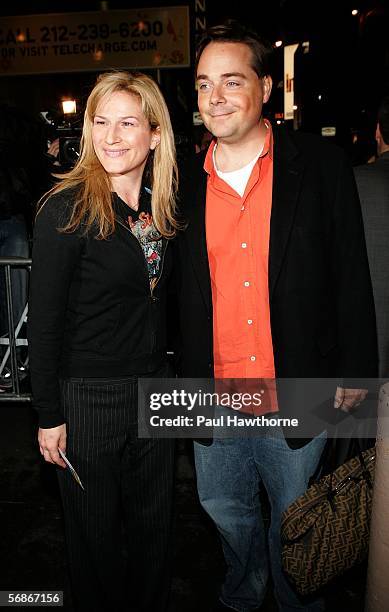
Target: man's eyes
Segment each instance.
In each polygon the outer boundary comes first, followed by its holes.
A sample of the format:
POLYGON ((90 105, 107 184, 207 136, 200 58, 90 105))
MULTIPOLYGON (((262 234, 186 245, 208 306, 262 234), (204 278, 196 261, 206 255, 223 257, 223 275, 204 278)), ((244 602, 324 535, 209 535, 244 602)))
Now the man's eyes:
MULTIPOLYGON (((231 80, 224 82, 224 86, 228 88, 235 88, 240 86, 240 82, 231 80)), ((198 85, 198 90, 202 91, 206 91, 210 89, 212 89, 212 85, 209 83, 201 83, 199 84, 198 85)))

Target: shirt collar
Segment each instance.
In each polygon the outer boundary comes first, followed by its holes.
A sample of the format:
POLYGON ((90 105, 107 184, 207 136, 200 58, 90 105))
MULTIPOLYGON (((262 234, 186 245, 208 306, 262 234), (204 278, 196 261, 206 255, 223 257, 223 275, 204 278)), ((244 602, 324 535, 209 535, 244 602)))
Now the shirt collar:
MULTIPOLYGON (((259 157, 259 160, 266 155, 269 154, 270 159, 273 160, 273 137, 272 128, 270 123, 267 119, 263 119, 267 129, 263 149, 259 157)), ((217 143, 216 139, 213 139, 210 144, 204 162, 204 170, 210 175, 214 169, 213 156, 213 152, 217 143)))

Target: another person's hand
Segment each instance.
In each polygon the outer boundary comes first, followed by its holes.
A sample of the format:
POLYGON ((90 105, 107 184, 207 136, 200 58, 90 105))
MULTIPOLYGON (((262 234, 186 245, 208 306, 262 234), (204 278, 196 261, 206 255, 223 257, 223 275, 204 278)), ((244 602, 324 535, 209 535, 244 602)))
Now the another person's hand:
POLYGON ((343 411, 344 412, 351 412, 352 409, 358 407, 366 397, 368 393, 368 389, 363 389, 345 388, 337 387, 335 397, 334 403, 334 407, 343 411))
POLYGON ((59 157, 60 144, 59 143, 59 138, 56 138, 56 139, 52 141, 47 151, 47 155, 50 159, 52 164, 52 166, 60 166, 59 157))
POLYGON ((47 154, 53 157, 57 158, 59 154, 59 138, 56 138, 56 139, 52 141, 49 147, 48 146, 47 154))
POLYGON ((66 451, 66 424, 61 425, 53 428, 39 428, 38 435, 38 440, 41 454, 47 462, 53 463, 65 468, 66 464, 61 457, 58 450, 59 449, 65 453, 66 451))

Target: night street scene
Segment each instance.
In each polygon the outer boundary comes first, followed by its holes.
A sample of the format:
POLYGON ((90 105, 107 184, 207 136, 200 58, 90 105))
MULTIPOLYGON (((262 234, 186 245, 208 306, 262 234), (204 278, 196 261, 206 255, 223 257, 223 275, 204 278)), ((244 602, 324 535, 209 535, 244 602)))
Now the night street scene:
MULTIPOLYGON (((389 525, 387 509, 389 478, 384 412, 389 404, 389 245, 389 3, 385 0, 218 2, 214 0, 168 1, 83 0, 15 2, 0 5, 0 590, 0 607, 61 607, 68 612, 112 612, 321 611, 386 612, 389 608, 389 525), (368 434, 355 452, 364 466, 358 478, 352 473, 347 482, 364 489, 364 524, 344 535, 344 548, 365 529, 364 553, 312 593, 280 597, 280 568, 273 563, 272 515, 280 506, 261 471, 262 454, 255 458, 255 484, 241 454, 240 474, 233 454, 218 454, 215 439, 192 442, 196 435, 166 435, 155 452, 144 439, 138 447, 127 431, 135 431, 126 403, 137 406, 137 377, 188 381, 206 379, 218 388, 219 379, 240 379, 262 379, 269 394, 270 409, 252 415, 277 413, 283 394, 272 385, 276 379, 335 379, 334 396, 324 397, 346 414, 367 406, 379 414, 375 485, 362 459, 375 442, 368 434), (241 161, 248 173, 244 180, 226 154, 231 146, 220 108, 244 107, 234 130, 241 136, 257 102, 262 110, 254 121, 264 133, 259 152, 241 161), (196 48, 206 31, 231 19, 256 32, 264 42, 263 73, 258 73, 254 48, 241 39, 207 38, 196 62, 196 48), (253 510, 244 503, 251 494, 264 531, 253 529, 255 545, 246 553, 245 526, 253 510), (82 191, 64 230, 62 213, 70 208, 58 182, 65 173, 65 187, 82 191), (248 204, 263 224, 263 233, 241 218, 248 204), (65 448, 64 457, 51 454, 49 432, 60 428, 55 449, 65 448), (281 169, 281 147, 299 149, 304 162, 285 156, 281 169), (241 481, 242 506, 234 506, 234 487, 225 480, 241 481), (242 70, 224 70, 233 48, 242 70), (175 146, 178 171, 178 213, 174 206, 175 146), (216 207, 240 201, 237 217, 216 207), (249 257, 251 238, 266 272, 249 257), (129 429, 110 444, 109 436, 125 422, 129 429), (97 85, 97 75, 114 71, 120 75, 97 85), (54 193, 36 218, 41 198, 54 187, 54 193), (85 350, 84 362, 70 356, 74 346, 85 350), (109 553, 118 537, 121 548, 115 560, 109 553), (59 205, 56 215, 47 212, 52 199, 59 205), (94 241, 87 237, 91 227, 100 230, 94 241), (134 141, 135 156, 123 167, 134 141), (139 186, 134 204, 131 179, 139 186), (117 583, 124 593, 107 593, 117 583), (258 298, 247 297, 255 283, 258 298), (250 363, 241 369, 241 351, 250 363), (88 487, 103 490, 87 497, 88 487), (197 207, 203 196, 201 225, 197 207), (108 358, 99 364, 94 352, 108 358), (163 202, 157 209, 155 192, 163 202)), ((288 447, 283 466, 272 455, 267 465, 289 505, 321 473, 320 452, 327 462, 325 436, 316 431, 288 447), (320 451, 299 493, 289 499, 289 474, 309 470, 302 453, 319 439, 320 451)), ((350 446, 334 469, 353 457, 350 446)), ((336 564, 329 551, 324 565, 336 564)), ((163 415, 163 403, 150 409, 163 415)))

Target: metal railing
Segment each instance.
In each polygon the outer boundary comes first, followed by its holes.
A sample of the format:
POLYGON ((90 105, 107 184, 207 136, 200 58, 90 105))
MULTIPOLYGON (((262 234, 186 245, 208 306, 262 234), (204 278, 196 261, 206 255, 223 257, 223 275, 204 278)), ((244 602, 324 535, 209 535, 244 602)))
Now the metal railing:
POLYGON ((15 326, 14 319, 14 309, 12 291, 12 281, 11 268, 30 268, 32 261, 33 260, 19 257, 2 257, 0 260, 0 267, 4 267, 5 279, 5 286, 8 329, 8 336, 0 337, 0 346, 7 347, 0 361, 0 377, 1 377, 8 363, 9 365, 12 386, 9 391, 3 388, 0 394, 0 401, 31 401, 32 397, 31 393, 21 393, 20 388, 20 383, 18 370, 17 347, 22 346, 28 346, 27 338, 20 338, 19 335, 24 323, 27 322, 28 304, 26 303, 19 320, 15 326))

